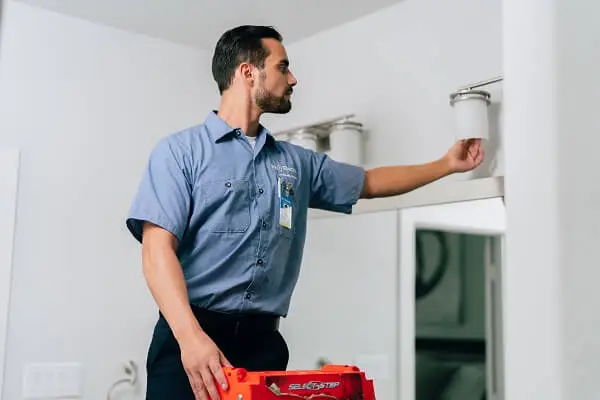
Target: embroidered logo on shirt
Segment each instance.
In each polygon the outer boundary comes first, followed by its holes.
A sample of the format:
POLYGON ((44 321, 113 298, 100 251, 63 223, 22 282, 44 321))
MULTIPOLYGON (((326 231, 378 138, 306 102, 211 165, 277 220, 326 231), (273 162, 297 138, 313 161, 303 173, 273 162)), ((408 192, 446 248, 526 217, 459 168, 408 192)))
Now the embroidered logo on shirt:
POLYGON ((278 164, 271 164, 272 168, 278 171, 279 178, 280 177, 287 177, 295 179, 297 179, 297 171, 295 168, 284 165, 278 164))

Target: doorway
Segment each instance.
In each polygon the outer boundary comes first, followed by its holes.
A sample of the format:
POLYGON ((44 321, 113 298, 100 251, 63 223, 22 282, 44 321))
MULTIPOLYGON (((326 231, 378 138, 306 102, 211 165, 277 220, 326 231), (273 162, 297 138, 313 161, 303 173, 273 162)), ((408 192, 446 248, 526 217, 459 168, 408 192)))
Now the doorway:
POLYGON ((502 197, 453 203, 401 210, 400 216, 400 250, 399 299, 400 309, 399 328, 399 398, 419 400, 503 400, 502 286, 501 282, 505 227, 505 209, 502 197))
POLYGON ((415 400, 482 400, 497 397, 498 390, 496 382, 498 375, 496 365, 498 357, 495 331, 502 325, 497 312, 499 299, 497 289, 499 285, 497 270, 498 263, 493 254, 500 241, 500 237, 438 230, 418 229, 416 233, 415 316, 415 400))

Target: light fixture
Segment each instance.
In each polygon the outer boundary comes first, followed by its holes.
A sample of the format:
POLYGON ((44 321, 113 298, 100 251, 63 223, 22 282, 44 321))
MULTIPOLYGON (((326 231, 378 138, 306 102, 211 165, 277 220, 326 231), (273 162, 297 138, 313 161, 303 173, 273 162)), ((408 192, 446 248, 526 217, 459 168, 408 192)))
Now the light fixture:
POLYGON ((314 151, 328 154, 333 160, 355 165, 362 165, 363 161, 363 152, 364 132, 362 123, 353 120, 355 114, 348 114, 326 120, 321 121, 303 126, 285 130, 274 134, 279 140, 289 141, 289 142, 314 151))
POLYGON ((454 108, 455 136, 455 140, 468 139, 478 139, 489 140, 489 127, 488 108, 491 102, 491 94, 486 91, 477 89, 503 80, 503 76, 498 76, 493 78, 461 87, 455 92, 450 95, 450 105, 454 108))
POLYGON ((309 149, 313 151, 318 151, 318 142, 319 138, 318 131, 310 128, 302 128, 288 134, 288 141, 296 145, 309 149))
POLYGON ((344 120, 332 124, 329 136, 329 145, 330 149, 328 154, 334 160, 354 165, 363 165, 363 125, 358 122, 348 120, 344 120))

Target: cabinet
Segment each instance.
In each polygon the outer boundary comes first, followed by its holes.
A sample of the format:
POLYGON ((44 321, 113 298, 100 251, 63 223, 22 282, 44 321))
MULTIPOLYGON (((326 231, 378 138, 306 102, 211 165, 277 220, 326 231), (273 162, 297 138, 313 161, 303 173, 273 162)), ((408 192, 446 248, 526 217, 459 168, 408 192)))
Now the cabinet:
MULTIPOLYGON (((302 269, 288 317, 283 320, 281 328, 291 349, 289 369, 318 368, 319 362, 356 364, 374 378, 377 397, 383 399, 419 399, 417 391, 417 361, 416 340, 418 336, 437 338, 431 329, 417 329, 415 290, 416 262, 416 231, 423 229, 482 236, 482 251, 482 307, 485 311, 482 332, 459 326, 446 330, 449 334, 441 339, 482 339, 485 362, 484 376, 487 399, 502 400, 502 334, 501 281, 503 238, 505 231, 505 220, 501 181, 496 178, 478 182, 450 183, 411 194, 399 199, 386 199, 375 204, 360 204, 354 215, 349 216, 315 212, 309 223, 302 269)), ((449 393, 438 398, 446 400, 455 398, 449 393)))

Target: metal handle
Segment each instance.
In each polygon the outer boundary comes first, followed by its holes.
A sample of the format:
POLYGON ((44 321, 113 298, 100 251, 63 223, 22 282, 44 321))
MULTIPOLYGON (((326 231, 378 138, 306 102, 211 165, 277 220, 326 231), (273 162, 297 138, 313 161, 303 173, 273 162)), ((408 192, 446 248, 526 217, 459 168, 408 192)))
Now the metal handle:
POLYGON ((362 124, 351 120, 355 117, 355 114, 346 114, 333 118, 317 122, 302 126, 300 126, 273 133, 274 136, 290 135, 302 130, 310 132, 315 134, 320 137, 321 136, 327 136, 328 132, 331 130, 334 125, 344 123, 349 123, 362 128, 362 124))
POLYGON ((497 331, 497 286, 495 241, 495 237, 489 237, 485 239, 484 256, 486 291, 486 333, 487 343, 486 350, 487 376, 489 380, 488 391, 491 400, 497 400, 497 382, 498 374, 497 367, 498 359, 497 348, 498 344, 497 331))
POLYGON ((465 90, 469 90, 475 88, 488 85, 494 83, 501 81, 505 78, 501 75, 499 76, 482 81, 471 84, 463 87, 458 90, 460 91, 465 90))
POLYGON ((490 283, 490 287, 491 305, 490 309, 491 317, 491 334, 492 338, 491 343, 491 354, 492 354, 490 362, 491 362, 491 380, 492 378, 491 386, 492 392, 495 396, 498 392, 497 387, 497 365, 498 361, 497 346, 497 334, 496 330, 498 329, 496 320, 497 316, 496 285, 495 276, 490 283))

